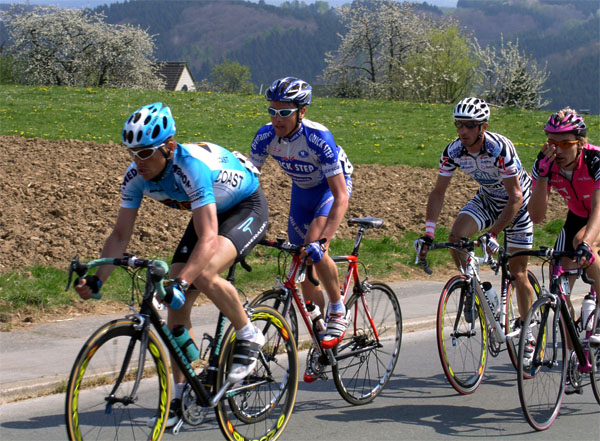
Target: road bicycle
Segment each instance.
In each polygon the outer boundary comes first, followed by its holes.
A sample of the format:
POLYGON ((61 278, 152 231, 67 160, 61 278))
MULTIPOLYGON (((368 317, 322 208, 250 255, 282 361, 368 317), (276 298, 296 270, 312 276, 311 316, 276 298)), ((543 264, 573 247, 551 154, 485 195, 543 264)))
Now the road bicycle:
POLYGON ((347 263, 348 267, 342 289, 342 298, 346 306, 349 327, 342 341, 333 349, 323 349, 297 284, 310 275, 310 271, 305 271, 306 265, 300 257, 302 247, 286 242, 282 239, 275 241, 263 240, 260 244, 281 250, 279 257, 279 285, 259 295, 252 301, 251 305, 268 304, 280 312, 289 322, 295 337, 298 338, 298 319, 293 304, 295 304, 308 332, 311 345, 307 357, 307 365, 318 378, 327 380, 326 370, 330 367, 337 390, 346 401, 354 405, 361 405, 371 402, 384 388, 390 379, 399 357, 402 335, 402 318, 400 305, 393 290, 383 283, 369 282, 368 276, 361 280, 357 269, 360 262, 366 274, 366 268, 358 259, 358 252, 365 231, 371 228, 379 228, 384 224, 382 219, 367 217, 348 219, 348 225, 358 225, 358 230, 351 255, 331 257, 337 263, 347 263), (286 264, 288 255, 292 257, 287 276, 283 282, 281 276, 286 264))
MULTIPOLYGON (((508 263, 511 257, 528 255, 529 250, 522 250, 511 253, 506 252, 504 248, 500 248, 498 260, 488 255, 484 241, 473 241, 464 239, 457 242, 435 243, 429 246, 429 251, 437 249, 453 249, 465 253, 465 267, 461 269, 461 274, 452 277, 443 288, 437 308, 436 329, 438 352, 445 375, 454 389, 461 394, 470 394, 476 391, 484 377, 487 361, 487 354, 497 358, 504 344, 514 367, 517 368, 518 349, 515 344, 521 331, 519 310, 515 290, 512 284, 513 277, 510 273, 508 263), (496 273, 501 272, 501 289, 499 298, 485 289, 481 279, 479 269, 480 265, 489 265, 496 273), (475 249, 479 245, 483 250, 483 257, 476 256, 475 249)), ((528 280, 533 288, 535 299, 540 295, 540 286, 534 274, 528 269, 528 280)), ((432 274, 425 258, 421 263, 425 271, 432 274)), ((417 260, 419 252, 417 248, 417 260)))
POLYGON ((521 348, 519 352, 518 387, 521 406, 528 423, 536 430, 540 431, 549 428, 558 416, 565 391, 566 379, 574 389, 582 391, 583 385, 591 384, 594 396, 600 405, 600 345, 590 344, 591 329, 598 329, 600 308, 597 293, 590 291, 595 296, 595 308, 587 320, 592 323, 588 330, 588 323, 574 322, 566 302, 566 296, 570 294, 569 276, 581 277, 584 282, 591 285, 593 282, 582 269, 564 270, 559 262, 562 257, 579 258, 579 253, 572 251, 556 251, 550 248, 541 249, 539 256, 549 265, 550 283, 549 291, 542 282, 543 293, 530 310, 524 323, 524 329, 530 329, 535 343, 533 358, 528 363, 524 358, 524 346, 525 336, 521 335, 521 348), (571 345, 574 352, 568 352, 571 345))
POLYGON ((277 439, 288 424, 296 398, 298 379, 297 349, 289 325, 278 312, 266 306, 246 308, 250 320, 264 332, 266 342, 261 352, 257 368, 244 381, 233 384, 228 381, 236 335, 233 326, 226 327, 226 317, 219 313, 214 337, 206 336, 210 343, 204 354, 211 350, 207 363, 198 375, 176 342, 172 333, 158 311, 156 297, 165 295, 164 280, 169 268, 164 261, 139 259, 134 256, 120 258, 103 258, 84 263, 75 258, 71 263, 67 290, 70 285, 73 272, 84 278, 88 270, 103 265, 113 265, 126 269, 132 279, 130 315, 104 324, 87 340, 76 359, 68 381, 66 396, 66 424, 69 440, 113 439, 160 440, 165 430, 171 399, 169 354, 183 372, 187 380, 182 399, 182 418, 172 431, 176 435, 184 421, 191 425, 199 425, 209 410, 214 408, 221 432, 227 440, 277 439), (137 313, 134 307, 142 291, 142 300, 137 313))

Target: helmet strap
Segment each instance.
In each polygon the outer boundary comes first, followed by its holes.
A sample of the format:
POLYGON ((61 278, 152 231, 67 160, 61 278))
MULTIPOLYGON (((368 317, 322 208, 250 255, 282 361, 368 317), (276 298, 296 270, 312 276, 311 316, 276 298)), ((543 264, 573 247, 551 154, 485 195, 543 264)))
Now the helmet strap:
POLYGON ((481 126, 479 126, 480 129, 479 134, 475 141, 469 145, 464 147, 469 148, 473 146, 479 142, 483 137, 483 131, 481 130, 481 126))
POLYGON ((581 150, 578 148, 577 154, 574 160, 570 162, 563 167, 561 168, 565 169, 573 164, 578 161, 581 153, 581 150))

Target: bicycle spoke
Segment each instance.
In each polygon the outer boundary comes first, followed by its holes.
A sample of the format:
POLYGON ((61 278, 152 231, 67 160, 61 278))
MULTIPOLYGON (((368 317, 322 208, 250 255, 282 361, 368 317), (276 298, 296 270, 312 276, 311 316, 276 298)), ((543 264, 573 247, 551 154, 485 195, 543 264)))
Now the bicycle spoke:
POLYGON ((567 352, 564 327, 556 315, 560 313, 555 306, 551 305, 550 300, 545 297, 534 304, 528 314, 522 329, 530 329, 536 342, 533 360, 529 363, 524 356, 526 333, 522 331, 519 350, 518 384, 521 406, 528 422, 535 430, 545 430, 551 425, 557 416, 561 405, 564 390, 567 365, 567 352))
POLYGON ((388 286, 378 283, 373 283, 364 295, 354 295, 347 303, 349 325, 346 335, 343 340, 334 350, 336 357, 337 363, 332 370, 335 383, 339 393, 347 401, 352 404, 365 404, 373 400, 383 389, 389 380, 399 357, 402 333, 402 321, 400 307, 394 293, 388 286))

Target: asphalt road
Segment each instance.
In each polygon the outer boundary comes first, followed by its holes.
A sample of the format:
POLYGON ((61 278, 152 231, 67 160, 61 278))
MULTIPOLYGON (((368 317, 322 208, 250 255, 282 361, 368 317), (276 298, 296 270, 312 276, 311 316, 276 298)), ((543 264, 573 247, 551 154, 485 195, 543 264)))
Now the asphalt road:
MULTIPOLYGON (((404 334, 400 358, 393 377, 383 393, 368 405, 356 407, 348 404, 339 396, 331 379, 310 384, 301 383, 293 416, 281 440, 438 440, 462 438, 473 440, 496 438, 526 440, 556 440, 575 439, 579 441, 597 441, 600 427, 600 409, 589 386, 582 396, 574 395, 565 397, 560 415, 551 428, 543 433, 535 433, 524 419, 519 403, 515 373, 505 351, 489 361, 484 382, 474 394, 467 396, 458 395, 447 383, 438 359, 434 331, 422 331, 404 334)), ((64 440, 66 436, 64 425, 64 395, 52 395, 46 397, 4 404, 0 408, 0 437, 3 441, 64 440)), ((184 427, 177 437, 167 432, 163 439, 192 440, 223 440, 213 415, 209 413, 209 418, 200 427, 184 427)))

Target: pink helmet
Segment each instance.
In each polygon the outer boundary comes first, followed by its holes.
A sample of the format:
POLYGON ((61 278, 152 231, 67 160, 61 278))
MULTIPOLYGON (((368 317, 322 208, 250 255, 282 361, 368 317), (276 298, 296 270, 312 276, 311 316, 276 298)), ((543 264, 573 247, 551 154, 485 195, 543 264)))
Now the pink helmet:
POLYGON ((573 133, 577 136, 586 136, 587 129, 583 118, 573 111, 568 111, 564 112, 560 111, 552 114, 549 118, 544 128, 545 132, 550 133, 573 133))

